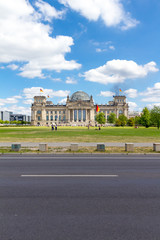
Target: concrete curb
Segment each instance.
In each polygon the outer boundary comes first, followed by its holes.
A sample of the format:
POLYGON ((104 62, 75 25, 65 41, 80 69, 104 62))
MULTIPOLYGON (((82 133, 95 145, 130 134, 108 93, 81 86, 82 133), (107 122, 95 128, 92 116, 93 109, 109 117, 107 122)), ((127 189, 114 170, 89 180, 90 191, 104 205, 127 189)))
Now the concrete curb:
POLYGON ((148 155, 159 156, 160 158, 160 153, 155 153, 157 152, 151 153, 76 153, 78 152, 70 153, 65 153, 61 152, 57 153, 45 153, 47 152, 41 153, 16 153, 18 152, 14 153, 15 152, 11 153, 0 153, 0 156, 9 155, 16 155, 14 156, 19 155, 17 156, 24 155, 49 155, 47 156, 54 155, 73 155, 71 156, 78 155, 89 155, 93 156, 94 155, 105 156, 109 155, 110 156, 115 156, 113 155, 118 156, 116 155, 122 156, 120 155, 124 156, 128 156, 128 155, 132 156, 136 155, 136 156, 138 155, 143 156, 148 155))

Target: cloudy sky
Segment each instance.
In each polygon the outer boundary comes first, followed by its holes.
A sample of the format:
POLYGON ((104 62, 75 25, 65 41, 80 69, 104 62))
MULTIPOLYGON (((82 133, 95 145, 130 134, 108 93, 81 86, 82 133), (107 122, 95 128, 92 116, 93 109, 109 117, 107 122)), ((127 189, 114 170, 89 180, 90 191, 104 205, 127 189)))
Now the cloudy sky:
POLYGON ((34 95, 49 95, 49 99, 55 103, 64 103, 67 95, 79 90, 84 91, 93 96, 94 102, 98 104, 104 104, 111 100, 114 94, 125 94, 131 110, 140 111, 146 106, 152 108, 153 105, 160 105, 160 33, 159 29, 160 23, 160 0, 154 0, 45 0, 0 0, 0 110, 8 110, 17 113, 30 114, 30 108, 34 95), (44 93, 40 93, 40 89, 43 89, 44 93), (123 92, 118 92, 120 88, 123 92))

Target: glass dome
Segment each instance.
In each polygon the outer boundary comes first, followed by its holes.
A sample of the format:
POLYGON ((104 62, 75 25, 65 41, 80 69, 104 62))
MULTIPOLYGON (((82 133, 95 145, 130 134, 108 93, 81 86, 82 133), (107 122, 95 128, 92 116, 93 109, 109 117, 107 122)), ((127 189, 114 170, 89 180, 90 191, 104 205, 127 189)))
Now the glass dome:
POLYGON ((71 95, 70 101, 89 101, 90 99, 89 95, 86 93, 82 91, 78 91, 74 93, 71 95))

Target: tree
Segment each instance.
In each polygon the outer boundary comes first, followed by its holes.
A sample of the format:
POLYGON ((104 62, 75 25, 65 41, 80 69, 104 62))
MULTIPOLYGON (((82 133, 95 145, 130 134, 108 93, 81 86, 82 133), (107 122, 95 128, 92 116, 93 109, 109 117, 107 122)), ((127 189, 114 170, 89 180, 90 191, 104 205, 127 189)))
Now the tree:
POLYGON ((141 119, 141 124, 147 128, 150 126, 150 113, 147 107, 145 107, 142 112, 141 119))
POLYGON ((121 114, 119 117, 119 119, 121 122, 121 126, 125 126, 127 123, 127 117, 125 115, 121 114))
POLYGON ((157 125, 158 130, 160 127, 160 107, 156 106, 155 105, 151 111, 150 115, 151 119, 151 121, 156 127, 157 125))
POLYGON ((135 120, 135 125, 141 125, 141 117, 139 116, 135 116, 134 122, 135 120))
POLYGON ((121 121, 118 119, 116 119, 115 124, 115 126, 119 127, 120 125, 121 127, 121 121))
POLYGON ((101 123, 101 125, 106 123, 105 114, 102 112, 96 115, 96 120, 100 125, 101 123))
POLYGON ((135 120, 132 116, 132 118, 129 118, 127 123, 129 127, 130 126, 134 126, 135 122, 135 120))
POLYGON ((116 119, 116 114, 114 113, 110 113, 109 117, 108 118, 108 122, 111 123, 115 123, 116 119))

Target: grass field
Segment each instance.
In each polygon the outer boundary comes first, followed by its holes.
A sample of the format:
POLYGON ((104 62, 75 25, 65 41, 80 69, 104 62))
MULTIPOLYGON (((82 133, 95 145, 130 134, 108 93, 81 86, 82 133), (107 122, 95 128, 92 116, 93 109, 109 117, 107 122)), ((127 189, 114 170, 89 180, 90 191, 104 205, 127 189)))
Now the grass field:
POLYGON ((48 127, 0 127, 0 142, 134 142, 160 142, 160 131, 156 128, 147 128, 139 127, 141 128, 125 127, 105 127, 100 130, 96 130, 96 128, 90 127, 89 131, 87 127, 58 127, 58 131, 53 131, 48 127))

